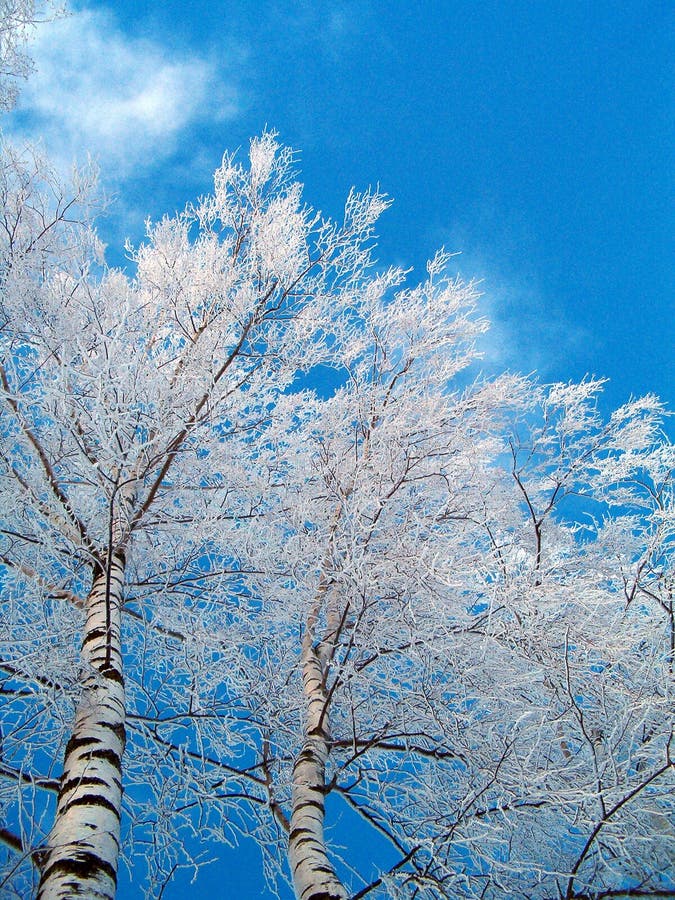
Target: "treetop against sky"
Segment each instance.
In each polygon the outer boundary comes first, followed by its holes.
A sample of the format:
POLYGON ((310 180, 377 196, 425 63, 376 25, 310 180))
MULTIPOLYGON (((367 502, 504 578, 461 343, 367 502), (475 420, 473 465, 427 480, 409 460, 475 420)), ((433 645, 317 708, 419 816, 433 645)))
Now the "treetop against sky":
POLYGON ((74 3, 72 16, 42 28, 32 50, 38 69, 23 88, 15 115, 4 122, 5 132, 42 136, 48 152, 66 167, 90 153, 100 162, 104 186, 117 198, 107 218, 98 223, 112 263, 125 263, 121 247, 126 236, 138 243, 146 216, 160 217, 211 189, 210 179, 224 151, 247 147, 250 136, 274 127, 285 144, 296 147, 308 198, 326 214, 337 215, 347 190, 377 184, 396 201, 378 226, 380 261, 420 267, 437 246, 461 252, 454 264, 465 278, 481 279, 484 311, 494 323, 484 342, 487 364, 540 373, 543 378, 580 378, 588 372, 610 378, 607 397, 615 403, 652 391, 672 402, 674 331, 672 309, 672 122, 673 88, 669 62, 674 12, 663 2, 571 4, 425 3, 338 2, 329 4, 235 1, 226 3, 74 3))

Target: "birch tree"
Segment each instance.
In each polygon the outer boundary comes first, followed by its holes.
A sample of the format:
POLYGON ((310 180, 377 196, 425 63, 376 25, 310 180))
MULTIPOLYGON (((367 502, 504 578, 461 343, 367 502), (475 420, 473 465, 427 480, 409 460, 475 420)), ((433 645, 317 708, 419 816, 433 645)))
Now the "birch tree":
POLYGON ((541 387, 511 376, 452 393, 446 381, 471 358, 471 341, 480 325, 464 315, 472 303, 470 291, 455 283, 435 288, 431 282, 371 309, 360 347, 352 340, 348 382, 328 401, 296 415, 303 440, 275 446, 271 459, 284 490, 254 568, 282 574, 255 582, 262 607, 246 623, 256 673, 249 674, 250 719, 259 729, 259 771, 264 773, 271 819, 263 844, 277 847, 276 870, 291 877, 297 897, 425 896, 517 896, 536 897, 667 896, 673 885, 672 629, 673 447, 660 431, 663 409, 653 397, 627 403, 604 423, 595 406, 601 382, 541 387), (358 849, 341 830, 328 841, 325 828, 344 804, 373 830, 372 847, 383 838, 391 845, 374 875, 357 869, 358 849), (281 547, 271 566, 263 557, 281 547))
MULTIPOLYGON (((218 671, 233 710, 244 760, 215 776, 228 753, 216 737, 210 756, 212 784, 237 771, 244 829, 268 849, 267 870, 273 886, 289 877, 298 897, 417 896, 614 896, 631 892, 662 896, 672 883, 672 694, 672 446, 660 430, 664 408, 652 397, 626 404, 604 422, 596 407, 601 381, 544 387, 513 376, 467 384, 466 368, 474 359, 473 341, 486 325, 475 316, 473 289, 444 275, 444 257, 432 261, 428 280, 415 289, 403 287, 404 273, 393 270, 373 280, 353 302, 349 326, 332 356, 345 381, 329 398, 287 396, 277 405, 274 426, 261 434, 251 464, 257 518, 240 549, 246 590, 227 612, 227 622, 243 652, 238 666, 218 671), (349 808, 391 849, 359 873, 353 845, 340 852, 326 828, 349 808)), ((178 767, 184 764, 177 744, 164 737, 178 767)))
MULTIPOLYGON (((249 170, 227 157, 216 175, 216 192, 187 213, 150 227, 147 243, 132 254, 138 271, 134 282, 116 271, 95 273, 94 240, 70 215, 80 194, 66 200, 54 177, 30 159, 5 153, 2 312, 3 564, 9 640, 2 657, 8 691, 25 697, 69 685, 75 698, 74 720, 65 749, 55 819, 44 848, 31 848, 41 873, 38 897, 49 897, 76 890, 99 896, 114 896, 118 854, 126 713, 121 619, 130 566, 148 572, 162 554, 162 533, 173 542, 179 572, 190 567, 186 560, 217 555, 219 521, 235 514, 226 504, 233 489, 226 476, 211 504, 195 501, 195 487, 210 488, 200 461, 261 428, 276 398, 298 374, 323 359, 331 322, 367 264, 372 224, 386 204, 378 195, 350 196, 342 226, 323 221, 301 204, 300 189, 289 177, 292 158, 269 134, 252 143, 249 170), (70 606, 70 613, 54 612, 54 602, 70 606), (81 638, 81 657, 71 643, 75 633, 81 638), (206 518, 196 527, 196 505, 206 518), (47 648, 58 645, 58 661, 47 648)), ((3 755, 20 793, 25 787, 26 753, 24 723, 13 721, 3 755)), ((22 836, 4 836, 15 849, 25 846, 22 836)), ((48 712, 54 703, 41 696, 48 712)))

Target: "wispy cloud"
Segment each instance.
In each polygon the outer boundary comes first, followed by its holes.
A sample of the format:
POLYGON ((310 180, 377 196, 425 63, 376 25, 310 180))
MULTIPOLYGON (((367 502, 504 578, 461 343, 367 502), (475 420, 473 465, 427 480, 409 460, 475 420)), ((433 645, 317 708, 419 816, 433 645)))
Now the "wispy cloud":
POLYGON ((366 41, 371 45, 380 38, 377 20, 369 0, 335 0, 330 4, 318 4, 312 0, 298 0, 294 3, 278 6, 272 10, 271 19, 277 29, 283 29, 285 40, 303 48, 304 53, 309 49, 334 63, 338 62, 352 47, 366 41))
MULTIPOLYGON (((442 238, 446 248, 460 251, 453 263, 464 278, 478 280, 478 290, 482 293, 479 308, 490 322, 491 327, 478 344, 484 359, 481 367, 489 372, 505 369, 538 374, 543 380, 559 378, 570 369, 570 360, 578 358, 580 347, 588 343, 590 337, 566 307, 565 297, 555 294, 546 278, 546 264, 537 251, 537 242, 526 222, 516 215, 505 221, 500 221, 490 203, 476 203, 463 223, 448 229, 442 238)), ((585 371, 570 374, 581 378, 585 371)))
POLYGON ((22 92, 18 109, 10 121, 9 130, 18 134, 40 135, 51 157, 67 166, 75 159, 82 160, 89 152, 98 159, 105 172, 113 172, 118 179, 143 173, 170 157, 187 130, 203 121, 216 122, 231 118, 238 113, 237 92, 232 82, 212 59, 170 49, 150 39, 125 35, 110 12, 100 8, 93 10, 83 9, 68 17, 41 27, 31 51, 37 69, 22 92))
POLYGON ((574 323, 558 303, 553 302, 537 278, 530 274, 505 273, 476 265, 475 260, 467 258, 461 268, 467 273, 481 271, 482 277, 479 289, 482 293, 480 308, 491 324, 490 330, 483 336, 479 345, 484 357, 484 367, 488 370, 507 369, 537 374, 544 380, 560 377, 571 357, 576 357, 580 345, 588 339, 583 329, 574 323))

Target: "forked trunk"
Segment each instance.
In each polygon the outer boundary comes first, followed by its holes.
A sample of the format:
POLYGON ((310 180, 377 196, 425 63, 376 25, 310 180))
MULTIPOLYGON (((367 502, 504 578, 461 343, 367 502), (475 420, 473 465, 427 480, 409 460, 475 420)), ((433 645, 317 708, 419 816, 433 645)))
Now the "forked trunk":
POLYGON ((293 774, 292 799, 289 840, 289 859, 296 896, 300 900, 345 900, 348 895, 329 861, 324 838, 325 798, 325 769, 329 751, 327 725, 325 718, 326 697, 321 663, 310 640, 306 640, 303 650, 303 684, 306 701, 306 722, 302 748, 296 759, 293 774))
POLYGON ((124 565, 124 556, 119 553, 112 556, 106 571, 96 574, 86 605, 87 618, 82 648, 83 690, 76 712, 72 735, 65 750, 64 767, 54 824, 41 860, 42 871, 37 900, 62 900, 76 896, 91 898, 115 898, 120 835, 121 781, 121 764, 125 741, 125 703, 120 634, 124 565))

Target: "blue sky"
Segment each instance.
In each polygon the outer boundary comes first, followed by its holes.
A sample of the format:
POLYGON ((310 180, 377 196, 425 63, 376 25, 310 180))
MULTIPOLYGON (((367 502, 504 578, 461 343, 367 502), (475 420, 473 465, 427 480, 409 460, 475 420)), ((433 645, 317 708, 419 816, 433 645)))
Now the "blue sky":
POLYGON ((461 252, 454 264, 463 275, 482 279, 485 311, 495 325, 485 344, 486 368, 538 371, 543 379, 580 379, 586 372, 609 377, 608 408, 644 392, 655 392, 675 408, 673 285, 673 80, 669 65, 675 30, 675 7, 665 0, 476 2, 307 2, 143 0, 107 3, 70 4, 76 14, 41 31, 33 51, 39 70, 23 91, 18 109, 3 127, 11 133, 42 134, 48 151, 64 166, 91 151, 100 161, 103 183, 118 199, 100 228, 113 263, 124 262, 120 250, 125 235, 138 242, 146 215, 158 217, 209 190, 211 176, 225 149, 246 148, 249 137, 269 126, 300 152, 299 167, 309 203, 336 216, 350 187, 378 184, 396 200, 381 222, 378 257, 383 264, 422 265, 438 246, 461 252))

